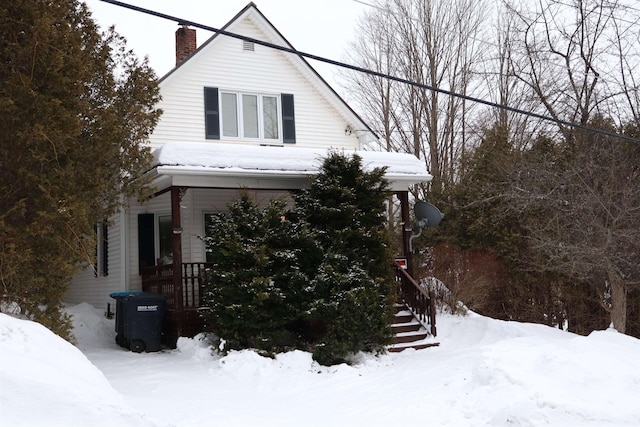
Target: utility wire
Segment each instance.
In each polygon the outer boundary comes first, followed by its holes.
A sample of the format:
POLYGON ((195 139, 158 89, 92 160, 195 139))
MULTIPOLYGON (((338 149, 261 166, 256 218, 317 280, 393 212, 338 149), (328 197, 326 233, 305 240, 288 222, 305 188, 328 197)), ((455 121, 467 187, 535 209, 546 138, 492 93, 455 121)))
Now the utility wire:
POLYGON ((557 124, 600 134, 633 142, 640 143, 639 139, 562 120, 536 113, 530 112, 505 105, 438 88, 399 77, 375 71, 300 51, 293 48, 278 45, 205 25, 192 21, 121 2, 116 0, 101 0, 101 1, 132 10, 175 22, 181 25, 191 26, 222 35, 274 49, 297 55, 301 57, 310 59, 347 69, 423 89, 481 104, 494 108, 528 116, 557 124))

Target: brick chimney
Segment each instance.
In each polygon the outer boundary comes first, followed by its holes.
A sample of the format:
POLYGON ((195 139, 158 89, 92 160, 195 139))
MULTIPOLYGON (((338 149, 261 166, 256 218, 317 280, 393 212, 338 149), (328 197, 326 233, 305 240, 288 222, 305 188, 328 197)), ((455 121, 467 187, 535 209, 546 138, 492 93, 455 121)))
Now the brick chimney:
POLYGON ((176 66, 179 65, 197 49, 196 38, 196 30, 187 27, 189 26, 183 25, 176 31, 175 36, 176 58, 176 66))

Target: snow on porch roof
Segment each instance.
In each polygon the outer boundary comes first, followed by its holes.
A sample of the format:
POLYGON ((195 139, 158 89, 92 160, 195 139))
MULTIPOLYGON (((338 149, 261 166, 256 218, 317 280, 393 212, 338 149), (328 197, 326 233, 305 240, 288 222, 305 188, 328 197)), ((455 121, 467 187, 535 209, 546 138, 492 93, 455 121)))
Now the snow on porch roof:
MULTIPOLYGON (((332 149, 321 148, 281 147, 217 143, 199 143, 173 142, 164 145, 153 152, 154 158, 153 165, 159 177, 172 177, 172 182, 166 185, 224 186, 225 181, 230 187, 281 188, 300 188, 308 176, 316 174, 321 166, 323 160, 332 149)), ((394 191, 406 190, 408 185, 430 181, 432 177, 427 171, 424 162, 413 155, 405 153, 335 149, 346 154, 358 154, 362 159, 365 170, 371 170, 377 167, 387 167, 386 177, 394 191)))

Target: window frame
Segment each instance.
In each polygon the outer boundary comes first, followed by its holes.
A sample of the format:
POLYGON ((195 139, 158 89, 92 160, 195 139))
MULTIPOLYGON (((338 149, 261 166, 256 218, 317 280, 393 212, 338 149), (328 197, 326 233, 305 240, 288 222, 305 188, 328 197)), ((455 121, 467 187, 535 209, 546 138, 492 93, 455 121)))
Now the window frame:
POLYGON ((154 226, 155 242, 154 247, 156 262, 155 261, 156 266, 161 265, 171 265, 173 258, 172 235, 172 216, 170 212, 161 212, 155 214, 154 221, 154 226), (169 220, 168 227, 163 228, 161 224, 162 220, 166 221, 167 219, 169 220), (167 238, 164 232, 168 232, 168 242, 163 242, 163 237, 167 238), (169 246, 164 248, 167 253, 163 254, 162 250, 165 243, 169 246))
POLYGON ((262 141, 272 143, 283 143, 283 128, 282 105, 281 94, 244 91, 236 91, 223 89, 219 89, 219 111, 220 137, 227 139, 262 141), (245 127, 244 96, 255 96, 256 100, 258 137, 246 136, 245 127), (225 110, 223 103, 225 95, 234 95, 236 107, 236 122, 237 136, 230 136, 225 134, 224 122, 225 110), (275 99, 275 113, 277 117, 277 138, 269 138, 265 137, 265 98, 275 99))

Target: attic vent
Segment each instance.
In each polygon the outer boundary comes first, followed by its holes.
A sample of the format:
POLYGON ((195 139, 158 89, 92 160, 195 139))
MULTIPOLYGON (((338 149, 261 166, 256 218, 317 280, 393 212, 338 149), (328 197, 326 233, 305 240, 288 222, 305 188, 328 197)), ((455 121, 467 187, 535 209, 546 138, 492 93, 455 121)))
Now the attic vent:
POLYGON ((243 41, 243 50, 246 51, 255 51, 255 45, 253 42, 247 41, 243 41))

